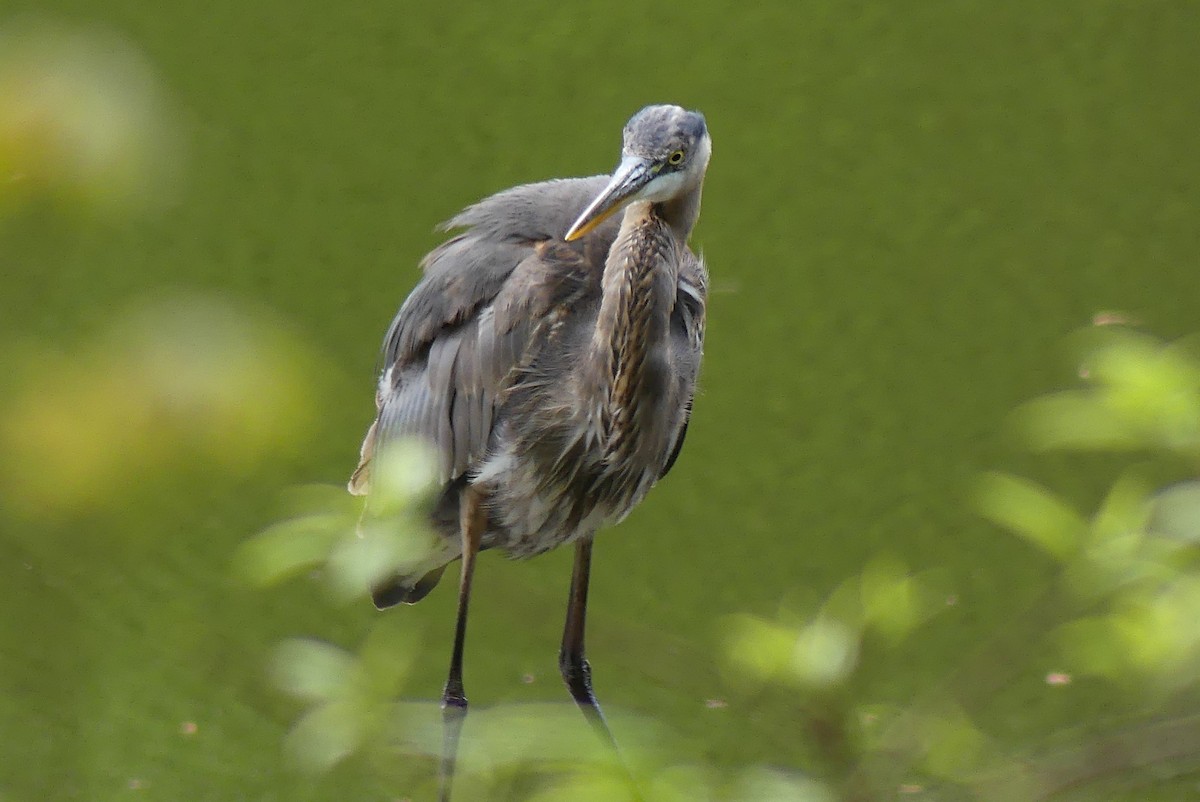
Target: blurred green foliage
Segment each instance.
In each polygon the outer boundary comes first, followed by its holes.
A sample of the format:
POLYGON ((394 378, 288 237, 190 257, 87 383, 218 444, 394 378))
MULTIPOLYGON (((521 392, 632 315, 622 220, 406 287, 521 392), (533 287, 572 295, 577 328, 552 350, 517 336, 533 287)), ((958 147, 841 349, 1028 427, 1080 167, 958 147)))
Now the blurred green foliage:
POLYGON ((373 462, 371 503, 365 507, 340 487, 312 486, 297 488, 288 494, 287 503, 293 513, 243 545, 236 560, 242 575, 256 584, 269 585, 315 566, 326 566, 328 579, 339 598, 364 602, 371 588, 392 575, 409 571, 422 564, 436 544, 420 510, 432 497, 434 472, 422 444, 400 443, 378 455, 373 462))
MULTIPOLYGON (((637 745, 623 747, 647 798, 659 800, 775 799, 841 800, 880 799, 896 792, 919 798, 998 800, 1058 798, 1067 786, 1152 765, 1169 771, 1180 749, 1107 750, 1103 766, 1090 754, 1064 759, 1006 746, 991 735, 953 685, 935 687, 912 705, 879 706, 864 698, 853 682, 864 652, 897 647, 943 605, 936 575, 915 575, 895 559, 879 557, 839 587, 813 612, 794 611, 774 620, 741 614, 724 623, 721 650, 730 686, 795 696, 806 712, 800 730, 824 745, 821 777, 788 776, 764 767, 750 769, 733 785, 713 769, 685 763, 681 738, 643 721, 625 720, 620 731, 637 745)), ((1094 675, 1106 681, 1102 693, 1139 711, 1123 728, 1179 721, 1190 759, 1200 750, 1200 696, 1200 575, 1195 533, 1200 530, 1196 479, 1176 484, 1157 495, 1135 467, 1120 475, 1092 515, 1085 515, 1050 490, 1016 476, 994 473, 981 477, 976 498, 983 514, 1058 563, 1042 604, 1014 614, 1026 642, 1010 654, 985 641, 975 659, 998 664, 1002 674, 1014 676, 1042 650, 1054 650, 1068 671, 1046 675, 1049 688, 1094 675)), ((1200 424, 1200 362, 1179 344, 1168 345, 1131 331, 1107 328, 1085 337, 1081 388, 1035 400, 1015 416, 1036 449, 1135 450, 1200 466, 1200 442, 1189 436, 1200 424), (1127 433, 1119 438, 1078 428, 1078 418, 1106 421, 1106 431, 1127 433)), ((358 659, 314 641, 286 643, 277 663, 282 686, 313 705, 288 736, 291 749, 310 769, 321 770, 372 743, 396 703, 389 696, 413 646, 387 642, 372 634, 358 659)), ((574 711, 562 705, 549 708, 497 707, 468 729, 463 767, 470 798, 511 796, 512 771, 540 778, 522 797, 530 799, 637 799, 598 742, 588 750, 562 740, 574 711)), ((319 561, 313 524, 328 520, 345 529, 345 517, 319 514, 269 530, 251 542, 242 558, 280 568, 248 572, 264 580, 290 572, 299 561, 361 576, 335 544, 319 561)), ((418 455, 406 448, 387 463, 414 481, 393 480, 383 505, 393 517, 421 501, 420 488, 429 475, 418 455)), ((403 718, 416 734, 395 727, 398 737, 436 756, 435 719, 403 718)), ((401 532, 418 524, 378 518, 375 523, 401 532)), ((1082 722, 1057 721, 1064 731, 1082 722)))
POLYGON ((158 207, 177 195, 181 164, 180 140, 158 74, 140 51, 125 38, 106 28, 6 19, 0 32, 0 222, 31 205, 48 205, 71 215, 117 217, 158 207))
POLYGON ((315 416, 312 400, 312 358, 289 330, 263 310, 249 309, 216 297, 178 296, 147 300, 127 311, 117 311, 110 329, 74 354, 62 354, 31 342, 7 356, 17 389, 0 424, 0 447, 8 457, 0 465, 0 488, 14 513, 28 518, 69 516, 120 501, 113 482, 153 481, 185 459, 203 460, 233 474, 249 470, 268 453, 284 448, 315 416))
MULTIPOLYGON (((653 799, 1189 799, 1195 796, 1198 508, 1195 346, 1106 325, 1135 317, 1166 333, 1194 327, 1197 87, 1197 10, 1184 4, 934 2, 907 7, 822 0, 748 8, 701 2, 662 25, 630 26, 641 6, 436 6, 210 3, 201 8, 120 2, 13 0, 0 23, 0 577, 7 609, 0 621, 0 796, 7 800, 388 800, 430 797, 441 722, 432 697, 443 673, 453 593, 379 620, 361 599, 372 578, 420 557, 420 462, 401 456, 395 502, 368 519, 341 487, 306 485, 275 503, 280 487, 344 476, 371 409, 372 344, 412 281, 432 225, 483 194, 518 182, 609 168, 620 122, 642 102, 674 100, 705 110, 718 143, 698 239, 714 269, 704 390, 681 464, 597 558, 591 643, 600 690, 643 795, 653 799), (1113 303, 1075 343, 1078 386, 1031 403, 1015 417, 1035 456, 1006 456, 1002 412, 1056 377, 1048 351, 1064 330, 1113 303), (985 475, 974 487, 981 511, 1012 539, 974 518, 961 484, 982 466, 1016 462, 1020 471, 985 475)), ((552 669, 566 571, 561 555, 493 571, 486 554, 468 652, 473 709, 465 734, 460 799, 624 799, 625 778, 568 702, 552 669)))

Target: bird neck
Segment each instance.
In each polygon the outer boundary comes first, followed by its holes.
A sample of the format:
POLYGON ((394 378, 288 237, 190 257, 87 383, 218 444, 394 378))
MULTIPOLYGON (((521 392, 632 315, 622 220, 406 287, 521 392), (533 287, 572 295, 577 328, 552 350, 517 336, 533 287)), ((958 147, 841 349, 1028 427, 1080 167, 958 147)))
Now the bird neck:
POLYGON ((669 226, 680 243, 686 243, 699 217, 701 204, 702 185, 697 185, 695 188, 670 200, 655 204, 654 213, 665 223, 669 226))
POLYGON ((626 207, 620 231, 608 254, 602 281, 602 297, 592 345, 592 373, 601 402, 597 424, 610 451, 617 448, 625 433, 638 431, 634 418, 639 408, 638 399, 663 393, 665 373, 651 364, 651 349, 666 336, 678 278, 679 246, 669 230, 670 224, 659 215, 656 205, 641 201, 626 207))

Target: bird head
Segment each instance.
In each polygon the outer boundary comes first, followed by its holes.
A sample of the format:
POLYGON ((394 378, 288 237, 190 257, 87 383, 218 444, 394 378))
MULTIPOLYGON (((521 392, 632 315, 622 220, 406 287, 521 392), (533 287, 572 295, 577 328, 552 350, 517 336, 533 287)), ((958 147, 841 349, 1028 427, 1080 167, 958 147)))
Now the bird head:
POLYGON ((702 183, 711 153, 711 141, 703 115, 674 105, 651 105, 637 112, 626 124, 623 134, 622 159, 607 185, 582 213, 563 237, 568 241, 578 240, 631 201, 663 203, 698 190, 702 183))

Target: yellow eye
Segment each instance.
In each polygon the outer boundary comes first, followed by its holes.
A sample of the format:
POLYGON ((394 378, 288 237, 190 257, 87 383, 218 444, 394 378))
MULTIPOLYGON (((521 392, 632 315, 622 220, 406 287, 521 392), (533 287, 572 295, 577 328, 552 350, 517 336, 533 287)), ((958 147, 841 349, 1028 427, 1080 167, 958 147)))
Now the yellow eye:
POLYGON ((683 162, 685 155, 683 150, 676 150, 669 155, 668 159, 668 163, 673 166, 677 166, 683 162))

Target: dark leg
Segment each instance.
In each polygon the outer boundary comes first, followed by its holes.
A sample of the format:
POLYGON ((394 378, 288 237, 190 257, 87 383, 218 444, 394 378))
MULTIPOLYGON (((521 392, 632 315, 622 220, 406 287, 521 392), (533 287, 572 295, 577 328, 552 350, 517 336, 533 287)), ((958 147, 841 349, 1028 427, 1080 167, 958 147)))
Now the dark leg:
POLYGON ((560 671, 570 693, 585 716, 600 735, 612 748, 620 761, 620 751, 595 697, 592 687, 590 666, 585 657, 584 631, 592 546, 592 540, 588 538, 577 542, 563 638, 559 659, 560 671))
POLYGON ((570 693, 588 721, 610 747, 625 774, 635 798, 641 800, 634 778, 622 756, 620 750, 595 697, 592 687, 590 666, 585 657, 584 637, 592 545, 592 539, 588 538, 577 542, 563 638, 559 659, 560 671, 570 693))
POLYGON ((442 802, 449 802, 460 735, 467 708, 462 677, 463 656, 468 607, 475 560, 486 524, 486 516, 481 497, 475 489, 469 486, 462 491, 460 498, 460 527, 462 542, 462 563, 455 636, 448 678, 443 693, 442 703, 444 727, 443 753, 439 774, 439 797, 442 802))

